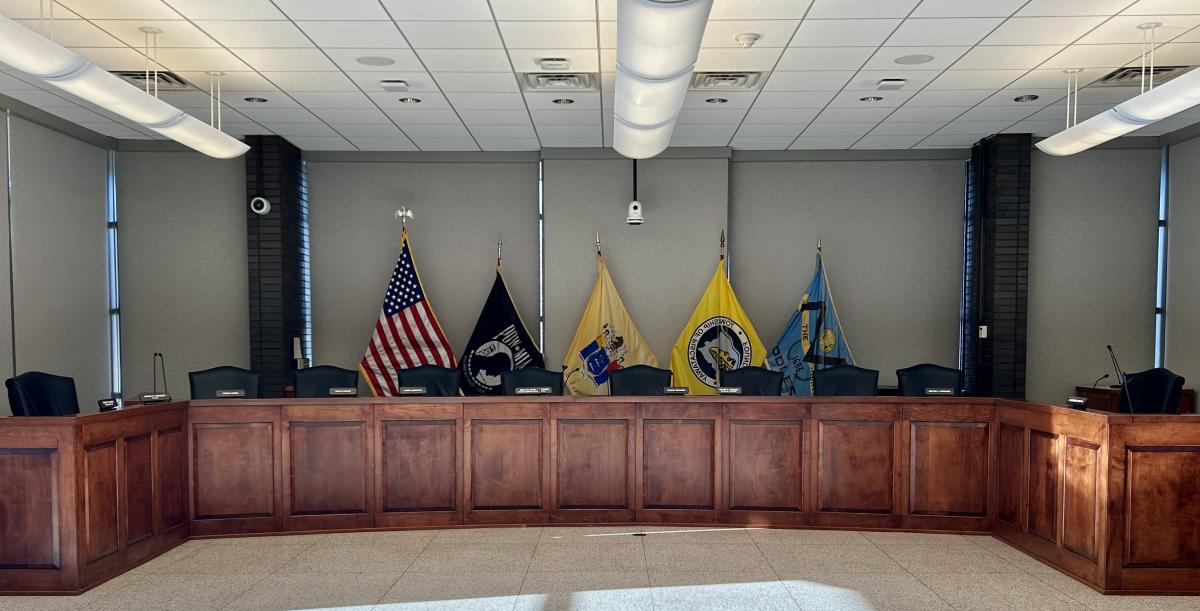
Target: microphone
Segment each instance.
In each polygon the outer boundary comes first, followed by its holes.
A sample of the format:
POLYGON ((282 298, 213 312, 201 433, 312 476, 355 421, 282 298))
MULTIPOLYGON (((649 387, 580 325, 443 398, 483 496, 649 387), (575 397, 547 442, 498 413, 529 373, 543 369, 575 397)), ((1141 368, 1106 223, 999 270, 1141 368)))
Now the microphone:
POLYGON ((167 388, 167 384, 165 368, 165 359, 162 353, 154 352, 152 358, 152 391, 148 393, 141 393, 138 398, 144 403, 163 403, 172 401, 167 388), (164 385, 163 392, 158 392, 157 385, 157 378, 161 370, 164 385))
POLYGON ((1102 381, 1110 377, 1107 373, 1096 379, 1091 388, 1095 390, 1098 384, 1102 381))
POLYGON ((1120 366, 1114 350, 1111 345, 1105 345, 1109 353, 1114 367, 1118 375, 1118 379, 1121 384, 1121 391, 1119 395, 1118 411, 1125 413, 1125 404, 1130 404, 1130 399, 1128 394, 1127 377, 1120 366))

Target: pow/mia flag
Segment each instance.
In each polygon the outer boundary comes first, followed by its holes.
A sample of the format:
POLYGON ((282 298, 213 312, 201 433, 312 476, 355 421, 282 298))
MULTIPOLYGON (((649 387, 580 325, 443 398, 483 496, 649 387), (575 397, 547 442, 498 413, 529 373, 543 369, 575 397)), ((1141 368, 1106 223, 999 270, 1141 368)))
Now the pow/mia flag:
POLYGON ((510 295, 499 270, 497 271, 494 283, 460 361, 461 387, 465 394, 472 395, 489 394, 494 396, 502 393, 500 373, 526 367, 544 367, 543 355, 524 325, 510 295))

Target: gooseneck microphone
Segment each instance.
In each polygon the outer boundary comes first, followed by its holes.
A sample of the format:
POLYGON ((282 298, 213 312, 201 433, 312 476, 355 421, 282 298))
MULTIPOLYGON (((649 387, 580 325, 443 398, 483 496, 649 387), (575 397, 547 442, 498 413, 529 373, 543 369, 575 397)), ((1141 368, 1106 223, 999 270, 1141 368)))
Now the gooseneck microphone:
POLYGON ((1127 376, 1120 366, 1116 355, 1111 345, 1107 345, 1106 347, 1110 355, 1113 365, 1116 370, 1121 387, 1118 404, 1118 411, 1125 412, 1127 405, 1132 403, 1128 393, 1127 376))
POLYGON ((1091 387, 1094 391, 1095 390, 1098 384, 1102 381, 1110 377, 1110 375, 1106 373, 1101 376, 1095 380, 1095 381, 1091 387))

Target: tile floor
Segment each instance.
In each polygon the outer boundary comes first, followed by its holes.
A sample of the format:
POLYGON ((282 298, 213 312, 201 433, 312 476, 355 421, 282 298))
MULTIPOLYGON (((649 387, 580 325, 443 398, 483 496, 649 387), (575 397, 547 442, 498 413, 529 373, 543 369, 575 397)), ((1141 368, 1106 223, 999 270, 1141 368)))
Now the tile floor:
POLYGON ((548 527, 305 535, 192 541, 78 597, 0 597, 0 610, 133 609, 339 609, 349 611, 410 611, 419 609, 533 611, 565 609, 641 610, 758 609, 802 610, 939 609, 1095 609, 1200 610, 1200 597, 1105 597, 989 536, 802 530, 609 527, 588 528, 548 527))

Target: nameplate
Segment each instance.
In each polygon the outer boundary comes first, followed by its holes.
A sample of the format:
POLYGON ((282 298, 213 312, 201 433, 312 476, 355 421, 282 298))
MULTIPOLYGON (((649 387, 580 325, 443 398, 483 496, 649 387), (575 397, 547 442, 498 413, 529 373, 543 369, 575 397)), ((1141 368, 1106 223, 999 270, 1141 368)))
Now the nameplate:
POLYGON ((742 387, 718 387, 717 391, 719 395, 742 395, 742 387))
POLYGON ((358 387, 330 387, 328 391, 329 396, 333 396, 356 397, 358 394, 358 387))
POLYGON ((425 395, 427 391, 425 386, 405 386, 399 388, 399 395, 406 396, 414 396, 425 395))
POLYGON ((670 395, 687 395, 689 391, 688 387, 665 387, 665 394, 670 395))
POLYGON ((165 393, 141 393, 139 396, 139 400, 143 403, 147 404, 154 403, 163 403, 172 401, 170 395, 165 393))
POLYGON ((1069 396, 1066 401, 1067 406, 1078 409, 1086 409, 1087 407, 1088 400, 1086 397, 1076 396, 1069 396))
POLYGON ((115 411, 120 409, 120 405, 117 399, 111 398, 107 399, 101 399, 97 401, 100 413, 101 412, 115 411))
POLYGON ((225 389, 221 390, 217 390, 215 394, 217 398, 242 398, 246 396, 246 391, 243 389, 225 389))
POLYGON ((514 391, 515 395, 550 395, 553 391, 551 387, 545 386, 538 387, 516 387, 514 391))
POLYGON ((954 396, 955 393, 953 388, 937 387, 925 388, 925 396, 954 396))

